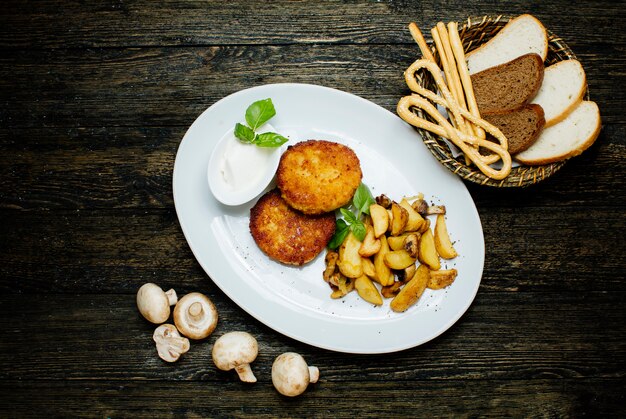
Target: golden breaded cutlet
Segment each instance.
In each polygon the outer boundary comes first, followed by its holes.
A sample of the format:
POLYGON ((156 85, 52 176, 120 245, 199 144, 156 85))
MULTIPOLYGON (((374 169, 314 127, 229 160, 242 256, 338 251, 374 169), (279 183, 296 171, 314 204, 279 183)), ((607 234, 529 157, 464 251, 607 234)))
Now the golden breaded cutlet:
POLYGON ((293 265, 302 265, 312 260, 325 248, 335 231, 335 218, 334 213, 327 213, 320 215, 306 215, 290 207, 282 197, 278 189, 273 189, 262 196, 250 210, 250 222, 249 226, 252 237, 263 252, 271 258, 283 263, 293 265))
POLYGON ((360 183, 362 178, 362 173, 359 159, 351 148, 338 143, 322 140, 308 140, 289 147, 282 155, 277 172, 277 184, 284 198, 290 206, 307 214, 319 214, 332 211, 349 203, 360 183))

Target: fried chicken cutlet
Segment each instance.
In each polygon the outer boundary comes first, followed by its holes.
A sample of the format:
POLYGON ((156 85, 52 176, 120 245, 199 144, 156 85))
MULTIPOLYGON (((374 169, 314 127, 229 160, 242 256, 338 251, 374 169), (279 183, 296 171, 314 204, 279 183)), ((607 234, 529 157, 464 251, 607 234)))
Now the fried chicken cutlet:
POLYGON ((306 215, 290 207, 281 196, 279 189, 273 189, 262 196, 250 210, 250 222, 249 226, 252 237, 263 252, 271 258, 283 263, 300 266, 312 260, 325 248, 335 231, 335 216, 332 212, 319 215, 306 215))
POLYGON ((320 214, 332 211, 347 204, 352 198, 362 179, 362 173, 359 159, 351 148, 338 143, 322 140, 307 140, 289 147, 281 157, 277 173, 277 184, 285 200, 290 206, 307 214, 320 214))

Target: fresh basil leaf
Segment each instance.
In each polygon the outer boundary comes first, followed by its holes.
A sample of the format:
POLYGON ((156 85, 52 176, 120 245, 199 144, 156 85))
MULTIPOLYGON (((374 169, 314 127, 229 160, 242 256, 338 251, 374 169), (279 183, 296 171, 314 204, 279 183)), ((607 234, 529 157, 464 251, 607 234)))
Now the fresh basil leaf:
POLYGON ((288 141, 288 138, 284 137, 279 134, 271 132, 265 132, 267 133, 258 134, 256 138, 252 141, 258 146, 263 147, 278 147, 288 141))
POLYGON ((350 231, 348 224, 342 219, 336 219, 336 225, 335 232, 332 237, 328 245, 329 248, 333 250, 337 249, 343 242, 350 231))
POLYGON ((355 237, 360 241, 364 241, 366 234, 366 228, 363 222, 359 220, 357 220, 357 222, 350 224, 350 228, 355 237))
POLYGON ((363 183, 361 183, 355 192, 353 199, 353 204, 356 208, 358 212, 362 213, 369 214, 369 206, 375 203, 375 201, 368 187, 363 183))
POLYGON ((340 208, 340 211, 343 216, 348 224, 352 224, 355 223, 359 221, 355 215, 349 210, 344 208, 340 208))
POLYGON ((252 130, 256 130, 256 129, 264 124, 276 114, 274 106, 270 98, 254 102, 248 107, 245 114, 245 118, 248 125, 252 130))
POLYGON ((250 143, 254 142, 255 138, 255 134, 253 130, 243 124, 237 123, 234 130, 234 135, 240 140, 246 143, 250 143))

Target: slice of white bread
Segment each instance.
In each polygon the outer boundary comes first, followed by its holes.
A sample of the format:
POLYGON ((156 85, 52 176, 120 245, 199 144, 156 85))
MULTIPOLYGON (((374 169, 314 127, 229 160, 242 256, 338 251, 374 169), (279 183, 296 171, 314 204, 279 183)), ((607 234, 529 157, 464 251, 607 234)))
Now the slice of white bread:
POLYGON ((594 101, 581 101, 564 120, 550 127, 544 129, 534 144, 524 151, 514 156, 517 161, 529 165, 541 165, 563 160, 580 154, 594 143, 601 130, 601 120, 598 107, 594 101))
POLYGON ((531 102, 539 105, 543 108, 546 121, 546 128, 564 119, 582 99, 586 89, 586 78, 584 70, 579 61, 573 59, 559 62, 545 68, 543 82, 538 92, 531 102))
POLYGON ((511 20, 490 40, 476 49, 466 54, 469 73, 473 74, 481 71, 510 61, 522 55, 530 53, 535 53, 541 56, 544 62, 548 52, 548 39, 546 30, 539 20, 528 14, 523 14, 511 20))

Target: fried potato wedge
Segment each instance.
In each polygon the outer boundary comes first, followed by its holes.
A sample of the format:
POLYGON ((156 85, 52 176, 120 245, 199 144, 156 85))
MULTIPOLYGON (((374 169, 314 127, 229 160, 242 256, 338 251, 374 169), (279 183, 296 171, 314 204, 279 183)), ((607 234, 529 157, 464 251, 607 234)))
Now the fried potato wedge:
POLYGON ((425 265, 421 264, 418 267, 413 277, 400 291, 392 300, 390 304, 391 309, 396 312, 403 312, 416 303, 422 295, 428 284, 430 279, 430 269, 425 265))
POLYGON ((404 232, 406 226, 408 221, 409 216, 408 211, 397 203, 393 201, 391 208, 392 215, 391 226, 391 235, 396 236, 404 232))
POLYGON ((363 257, 369 257, 375 254, 379 251, 381 246, 380 239, 376 239, 374 229, 371 225, 366 225, 366 235, 359 249, 359 254, 363 257))
POLYGON ((385 264, 391 269, 402 270, 414 264, 417 258, 412 257, 406 250, 402 249, 395 251, 391 251, 385 254, 384 259, 385 264))
POLYGON ((365 300, 375 305, 379 306, 383 304, 382 298, 378 290, 371 280, 371 279, 364 275, 363 275, 355 279, 354 285, 359 296, 365 300))
POLYGON ((361 243, 351 231, 339 248, 339 258, 337 262, 337 265, 341 273, 347 277, 352 278, 356 278, 362 275, 363 271, 361 258, 359 251, 361 243))
POLYGON ((386 238, 383 234, 380 238, 381 244, 381 248, 379 252, 374 256, 374 263, 376 274, 376 281, 380 283, 383 286, 391 285, 394 281, 394 276, 392 271, 387 265, 384 260, 386 254, 390 252, 386 238))
POLYGON ((436 249, 438 253, 442 258, 447 259, 452 259, 459 255, 454 248, 450 239, 447 228, 444 214, 439 214, 436 218, 436 222, 434 230, 434 241, 436 249))
POLYGON ((399 204, 403 208, 407 211, 408 217, 407 222, 405 226, 404 231, 411 232, 418 231, 424 222, 424 218, 413 208, 406 198, 403 198, 399 204))
POLYGON ((369 209, 373 227, 374 229, 374 234, 375 238, 378 238, 385 234, 389 227, 389 215, 386 209, 380 205, 376 204, 372 204, 369 209))
POLYGON ((446 287, 452 284, 456 278, 458 274, 457 269, 447 269, 445 270, 438 270, 430 272, 430 279, 428 283, 428 288, 435 290, 438 290, 446 287))
POLYGON ((371 278, 376 278, 376 270, 374 264, 370 258, 365 258, 364 256, 361 260, 362 264, 363 272, 364 275, 366 275, 371 278))
POLYGON ((401 234, 403 235, 395 236, 391 236, 387 237, 387 241, 390 249, 394 251, 404 249, 404 243, 408 235, 409 234, 401 234))
POLYGON ((435 245, 434 237, 432 232, 429 228, 427 231, 423 233, 420 239, 420 244, 418 254, 418 258, 420 262, 427 265, 433 270, 439 270, 441 266, 438 252, 437 251, 435 245))

